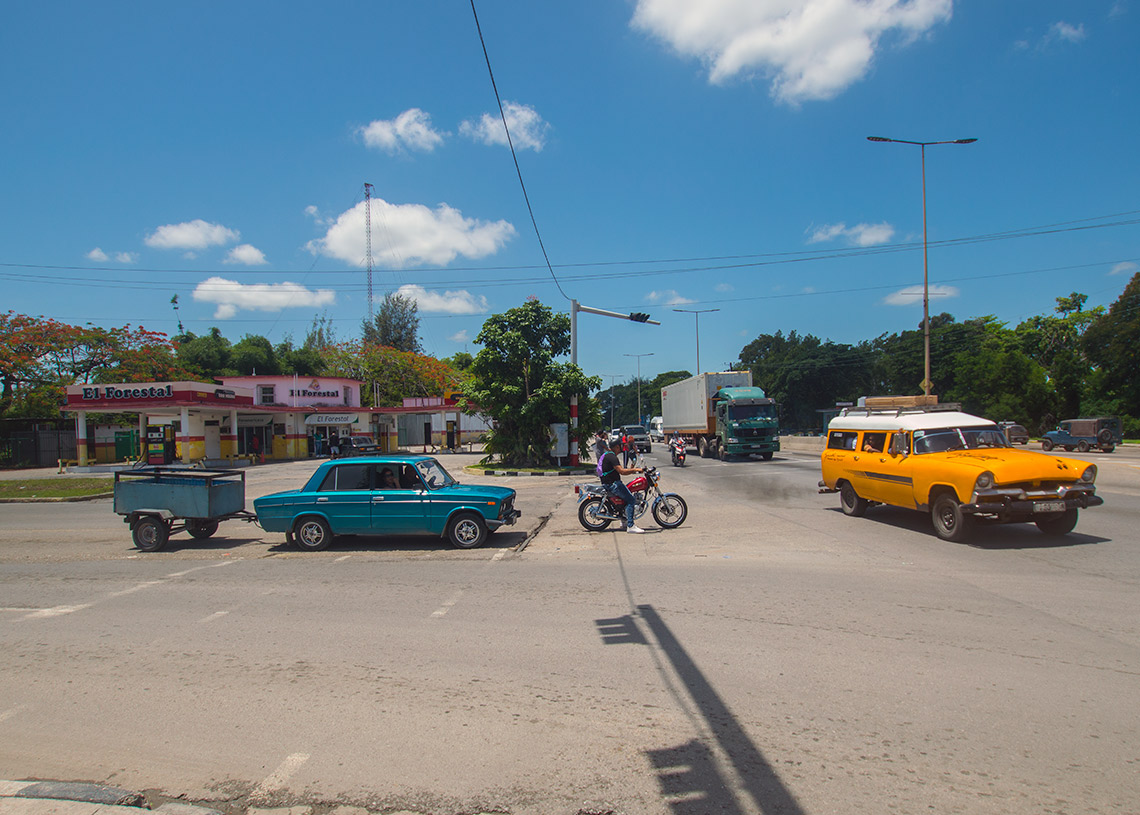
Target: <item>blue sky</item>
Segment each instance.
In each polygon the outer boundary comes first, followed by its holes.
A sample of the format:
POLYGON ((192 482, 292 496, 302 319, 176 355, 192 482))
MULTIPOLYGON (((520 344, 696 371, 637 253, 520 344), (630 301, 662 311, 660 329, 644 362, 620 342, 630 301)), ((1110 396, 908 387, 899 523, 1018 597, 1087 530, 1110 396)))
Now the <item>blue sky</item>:
POLYGON ((535 297, 564 312, 571 297, 597 309, 649 312, 661 327, 584 315, 579 320, 579 361, 587 373, 632 378, 641 353, 641 375, 696 366, 695 317, 672 309, 720 309, 700 316, 700 368, 722 370, 757 334, 792 330, 846 343, 913 328, 921 322, 922 192, 919 147, 867 142, 869 134, 921 142, 976 137, 976 144, 930 146, 926 152, 931 310, 965 318, 992 314, 1012 325, 1053 308, 1055 297, 1082 290, 1092 305, 1112 303, 1140 264, 1137 134, 1140 130, 1140 0, 582 0, 536 3, 478 0, 475 5, 536 221, 558 285, 547 269, 508 150, 469 0, 404 2, 64 3, 10 3, 0 35, 0 223, 1 309, 107 326, 140 325, 173 335, 179 320, 197 334, 217 325, 233 342, 250 333, 301 341, 316 314, 327 314, 342 339, 356 334, 367 311, 365 182, 374 185, 371 218, 374 299, 396 290, 418 300, 424 348, 437 357, 470 350, 485 318, 535 297))

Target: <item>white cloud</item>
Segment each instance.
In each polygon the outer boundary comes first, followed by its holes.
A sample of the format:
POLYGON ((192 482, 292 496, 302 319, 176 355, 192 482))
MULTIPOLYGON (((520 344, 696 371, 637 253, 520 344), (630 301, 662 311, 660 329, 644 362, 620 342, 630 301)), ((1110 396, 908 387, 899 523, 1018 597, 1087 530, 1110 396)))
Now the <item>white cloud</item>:
POLYGON ((464 329, 448 337, 449 341, 460 343, 465 343, 469 341, 469 332, 465 329, 464 329))
POLYGON ((115 255, 115 260, 121 263, 136 263, 139 254, 130 252, 117 252, 115 255))
POLYGON ((86 258, 93 261, 100 262, 104 262, 109 260, 108 255, 102 251, 98 246, 87 253, 86 258))
POLYGON ((169 224, 158 227, 155 232, 145 238, 144 243, 152 248, 167 249, 201 250, 214 246, 220 246, 240 239, 240 233, 220 225, 209 223, 199 218, 193 221, 176 224, 169 224))
POLYGON ((806 100, 824 100, 833 98, 867 74, 883 35, 895 30, 910 41, 951 18, 953 0, 700 0, 638 0, 631 25, 663 40, 681 55, 699 58, 707 65, 711 83, 722 83, 734 77, 758 73, 771 77, 771 95, 778 100, 793 105, 806 100))
POLYGON ((362 136, 366 146, 384 150, 390 153, 396 153, 406 149, 430 152, 443 143, 445 134, 435 130, 432 126, 430 115, 417 107, 405 111, 392 120, 377 120, 357 130, 362 136))
POLYGON ((649 302, 654 303, 660 303, 664 305, 671 306, 690 304, 697 301, 682 296, 674 290, 662 290, 660 291, 653 291, 646 295, 645 299, 649 302))
MULTIPOLYGON (((912 286, 891 294, 884 298, 884 304, 898 306, 909 306, 916 305, 921 306, 923 301, 923 286, 912 286)), ((952 297, 957 297, 960 293, 956 287, 941 285, 933 285, 928 287, 929 298, 952 297)))
POLYGON ((231 264, 240 264, 249 266, 262 265, 267 265, 267 261, 263 252, 249 244, 242 244, 231 249, 222 263, 231 264))
MULTIPOLYGON (((495 253, 515 236, 515 228, 507 221, 488 222, 463 217, 460 211, 441 203, 434 211, 425 206, 414 204, 395 205, 378 198, 371 198, 371 217, 373 260, 385 265, 403 267, 424 264, 447 264, 460 255, 475 259, 495 253)), ((366 244, 365 201, 338 216, 329 226, 325 237, 308 242, 307 247, 311 252, 335 258, 360 267, 366 266, 366 244)))
POLYGON ((1129 261, 1124 261, 1113 266, 1109 273, 1111 275, 1126 274, 1130 274, 1137 271, 1140 267, 1137 263, 1129 261))
POLYGON ((849 244, 862 247, 872 246, 887 243, 894 236, 894 228, 886 222, 878 224, 872 224, 862 223, 849 228, 845 223, 841 222, 836 224, 820 226, 814 229, 809 236, 808 243, 817 243, 831 241, 841 237, 846 238, 849 244))
MULTIPOLYGON (((506 119, 512 141, 516 149, 531 149, 538 153, 543 149, 550 126, 535 109, 527 105, 507 101, 503 106, 503 113, 506 119)), ((468 120, 461 123, 459 130, 462 135, 485 144, 508 146, 508 141, 501 117, 497 114, 485 113, 478 121, 468 120)))
POLYGON ((1046 36, 1046 42, 1052 41, 1079 42, 1085 39, 1087 35, 1083 23, 1075 26, 1063 21, 1059 21, 1051 26, 1049 32, 1046 36))
POLYGON ((485 296, 473 295, 465 290, 440 292, 431 292, 416 284, 406 284, 397 289, 397 294, 416 301, 419 311, 444 313, 456 315, 465 315, 485 313, 489 310, 489 304, 485 296))
POLYGON ((218 304, 213 319, 225 320, 234 317, 240 309, 274 312, 293 307, 319 308, 334 305, 336 293, 331 290, 312 290, 291 282, 264 284, 245 284, 219 277, 211 277, 199 284, 193 292, 193 300, 218 304))
POLYGON ((717 283, 713 290, 720 292, 731 292, 735 290, 731 284, 725 283, 717 283))

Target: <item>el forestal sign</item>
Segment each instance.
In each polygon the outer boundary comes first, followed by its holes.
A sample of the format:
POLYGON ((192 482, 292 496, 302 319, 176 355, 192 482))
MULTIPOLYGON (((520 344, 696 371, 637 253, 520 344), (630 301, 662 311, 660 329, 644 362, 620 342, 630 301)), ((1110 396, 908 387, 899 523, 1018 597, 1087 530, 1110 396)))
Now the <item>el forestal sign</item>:
POLYGON ((108 386, 101 387, 97 386, 83 387, 81 396, 85 400, 113 400, 131 401, 143 399, 173 399, 173 388, 171 384, 146 387, 130 387, 108 386))

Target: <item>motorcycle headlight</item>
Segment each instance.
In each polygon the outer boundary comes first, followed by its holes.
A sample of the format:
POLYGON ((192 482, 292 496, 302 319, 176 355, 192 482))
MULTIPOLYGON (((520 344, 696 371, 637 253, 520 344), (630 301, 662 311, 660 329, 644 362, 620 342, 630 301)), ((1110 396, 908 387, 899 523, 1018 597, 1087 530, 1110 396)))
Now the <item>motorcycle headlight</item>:
POLYGON ((985 471, 978 476, 975 483, 975 490, 982 490, 991 488, 994 483, 994 478, 993 473, 989 471, 985 471))
POLYGON ((1095 482, 1097 471, 1096 465, 1089 465, 1082 473, 1080 478, 1081 482, 1090 484, 1095 482))

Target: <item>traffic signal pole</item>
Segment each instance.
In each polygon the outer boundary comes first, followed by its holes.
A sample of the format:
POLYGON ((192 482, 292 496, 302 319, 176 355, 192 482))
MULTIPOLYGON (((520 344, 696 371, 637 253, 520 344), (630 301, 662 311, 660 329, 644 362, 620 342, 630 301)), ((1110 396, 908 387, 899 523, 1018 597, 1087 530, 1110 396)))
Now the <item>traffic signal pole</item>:
MULTIPOLYGON (((641 312, 622 313, 604 310, 580 305, 577 300, 571 300, 571 363, 577 366, 577 316, 579 311, 597 315, 660 326, 660 322, 649 318, 649 314, 641 312)), ((576 394, 571 396, 570 408, 571 422, 569 445, 570 462, 573 467, 580 463, 578 441, 578 398, 576 394)))

